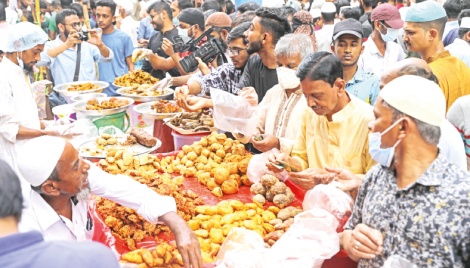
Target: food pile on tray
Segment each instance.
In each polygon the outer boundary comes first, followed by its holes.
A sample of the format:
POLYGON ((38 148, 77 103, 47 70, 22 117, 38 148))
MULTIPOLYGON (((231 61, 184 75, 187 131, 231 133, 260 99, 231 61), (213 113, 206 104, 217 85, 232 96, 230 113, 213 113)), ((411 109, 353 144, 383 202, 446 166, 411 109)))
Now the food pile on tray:
POLYGON ((115 78, 114 83, 117 86, 124 87, 137 86, 145 84, 149 84, 152 85, 158 82, 159 81, 158 79, 153 77, 148 73, 141 70, 136 70, 124 75, 120 77, 115 78))
POLYGON ((86 110, 95 110, 114 109, 122 107, 129 105, 129 101, 125 99, 116 98, 114 97, 110 97, 112 98, 102 100, 100 101, 95 98, 93 98, 87 101, 86 106, 86 110))
POLYGON ((85 82, 87 83, 76 84, 70 85, 67 89, 67 91, 86 91, 99 88, 99 86, 95 84, 90 82, 85 82))
POLYGON ((155 111, 157 113, 175 113, 182 112, 182 110, 175 102, 167 100, 157 100, 152 104, 151 109, 155 111))
POLYGON ((175 242, 169 243, 163 241, 158 241, 158 245, 152 250, 145 248, 138 249, 124 254, 121 256, 122 261, 137 264, 142 264, 138 267, 158 267, 179 268, 184 265, 182 258, 178 251, 175 242))
POLYGON ((131 95, 142 96, 159 96, 163 94, 165 92, 158 90, 148 90, 154 85, 148 84, 143 84, 141 85, 134 85, 129 87, 123 88, 122 92, 120 92, 121 94, 123 93, 131 95))
POLYGON ((214 121, 211 112, 208 108, 207 110, 203 110, 199 112, 184 112, 175 116, 167 121, 166 120, 166 124, 175 130, 182 134, 189 134, 197 132, 210 132, 218 130, 214 126, 214 121))

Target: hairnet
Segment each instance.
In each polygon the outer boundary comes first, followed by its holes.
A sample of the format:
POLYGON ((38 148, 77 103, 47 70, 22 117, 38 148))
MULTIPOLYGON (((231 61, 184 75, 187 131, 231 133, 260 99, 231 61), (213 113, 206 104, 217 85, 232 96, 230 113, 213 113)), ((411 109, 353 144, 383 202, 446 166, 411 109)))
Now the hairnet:
POLYGON ((27 50, 31 49, 37 45, 45 43, 48 39, 47 35, 40 27, 33 24, 29 22, 21 22, 10 26, 8 30, 9 34, 6 52, 18 52, 27 50))

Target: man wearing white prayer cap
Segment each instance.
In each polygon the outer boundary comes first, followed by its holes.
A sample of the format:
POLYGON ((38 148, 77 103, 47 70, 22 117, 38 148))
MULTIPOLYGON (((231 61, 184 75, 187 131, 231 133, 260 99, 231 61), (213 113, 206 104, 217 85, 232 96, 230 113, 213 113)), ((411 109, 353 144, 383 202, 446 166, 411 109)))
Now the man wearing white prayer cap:
POLYGON ((89 193, 99 196, 110 200, 129 208, 136 210, 138 214, 151 223, 155 224, 159 221, 164 222, 173 232, 180 253, 186 267, 202 267, 201 252, 198 239, 185 222, 176 212, 175 200, 169 196, 161 196, 146 186, 124 175, 110 175, 89 162, 80 158, 78 152, 70 143, 59 137, 44 136, 29 140, 18 152, 20 173, 31 184, 30 195, 30 206, 24 211, 20 226, 21 231, 37 230, 43 234, 45 240, 73 240, 80 241, 92 239, 94 232, 93 217, 94 213, 89 205, 89 193))
POLYGON ((331 52, 330 46, 332 42, 333 32, 336 13, 336 7, 333 3, 329 2, 325 2, 321 7, 320 11, 321 11, 322 28, 314 33, 317 39, 318 51, 322 51, 331 52))
POLYGON ((370 123, 369 150, 371 155, 379 164, 373 167, 366 176, 360 188, 353 213, 345 227, 343 235, 343 245, 349 256, 359 262, 359 267, 382 267, 387 259, 394 255, 398 255, 418 267, 464 267, 470 258, 470 226, 468 222, 470 215, 470 203, 467 199, 470 195, 470 174, 450 163, 437 147, 440 135, 440 126, 445 119, 446 103, 444 95, 437 84, 422 77, 406 75, 397 78, 390 82, 382 89, 374 106, 375 120, 370 123), (393 155, 392 162, 388 160, 391 153, 393 155))

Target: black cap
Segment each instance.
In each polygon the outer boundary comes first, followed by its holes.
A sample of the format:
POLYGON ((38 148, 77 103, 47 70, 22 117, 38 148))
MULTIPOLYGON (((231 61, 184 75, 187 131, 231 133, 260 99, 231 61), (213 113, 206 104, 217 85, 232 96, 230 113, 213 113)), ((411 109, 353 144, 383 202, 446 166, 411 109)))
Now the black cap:
POLYGON ((193 8, 187 8, 183 10, 179 14, 178 18, 180 22, 183 22, 188 24, 192 26, 193 25, 199 25, 200 30, 205 28, 205 21, 204 14, 199 9, 193 8))
POLYGON ((349 18, 344 20, 343 20, 335 24, 333 34, 333 40, 335 40, 340 36, 344 34, 351 34, 356 36, 359 38, 363 38, 363 34, 362 25, 359 21, 349 18))

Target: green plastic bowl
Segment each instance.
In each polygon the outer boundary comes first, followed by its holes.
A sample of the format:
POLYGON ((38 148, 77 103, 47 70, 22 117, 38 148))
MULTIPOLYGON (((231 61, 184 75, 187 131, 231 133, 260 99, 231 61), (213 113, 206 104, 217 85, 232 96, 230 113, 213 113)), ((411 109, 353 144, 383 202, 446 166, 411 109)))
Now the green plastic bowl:
POLYGON ((111 126, 113 126, 123 131, 124 133, 129 129, 130 125, 130 120, 129 116, 126 111, 124 111, 119 113, 111 115, 108 115, 92 120, 92 123, 96 126, 98 130, 102 127, 111 126))

